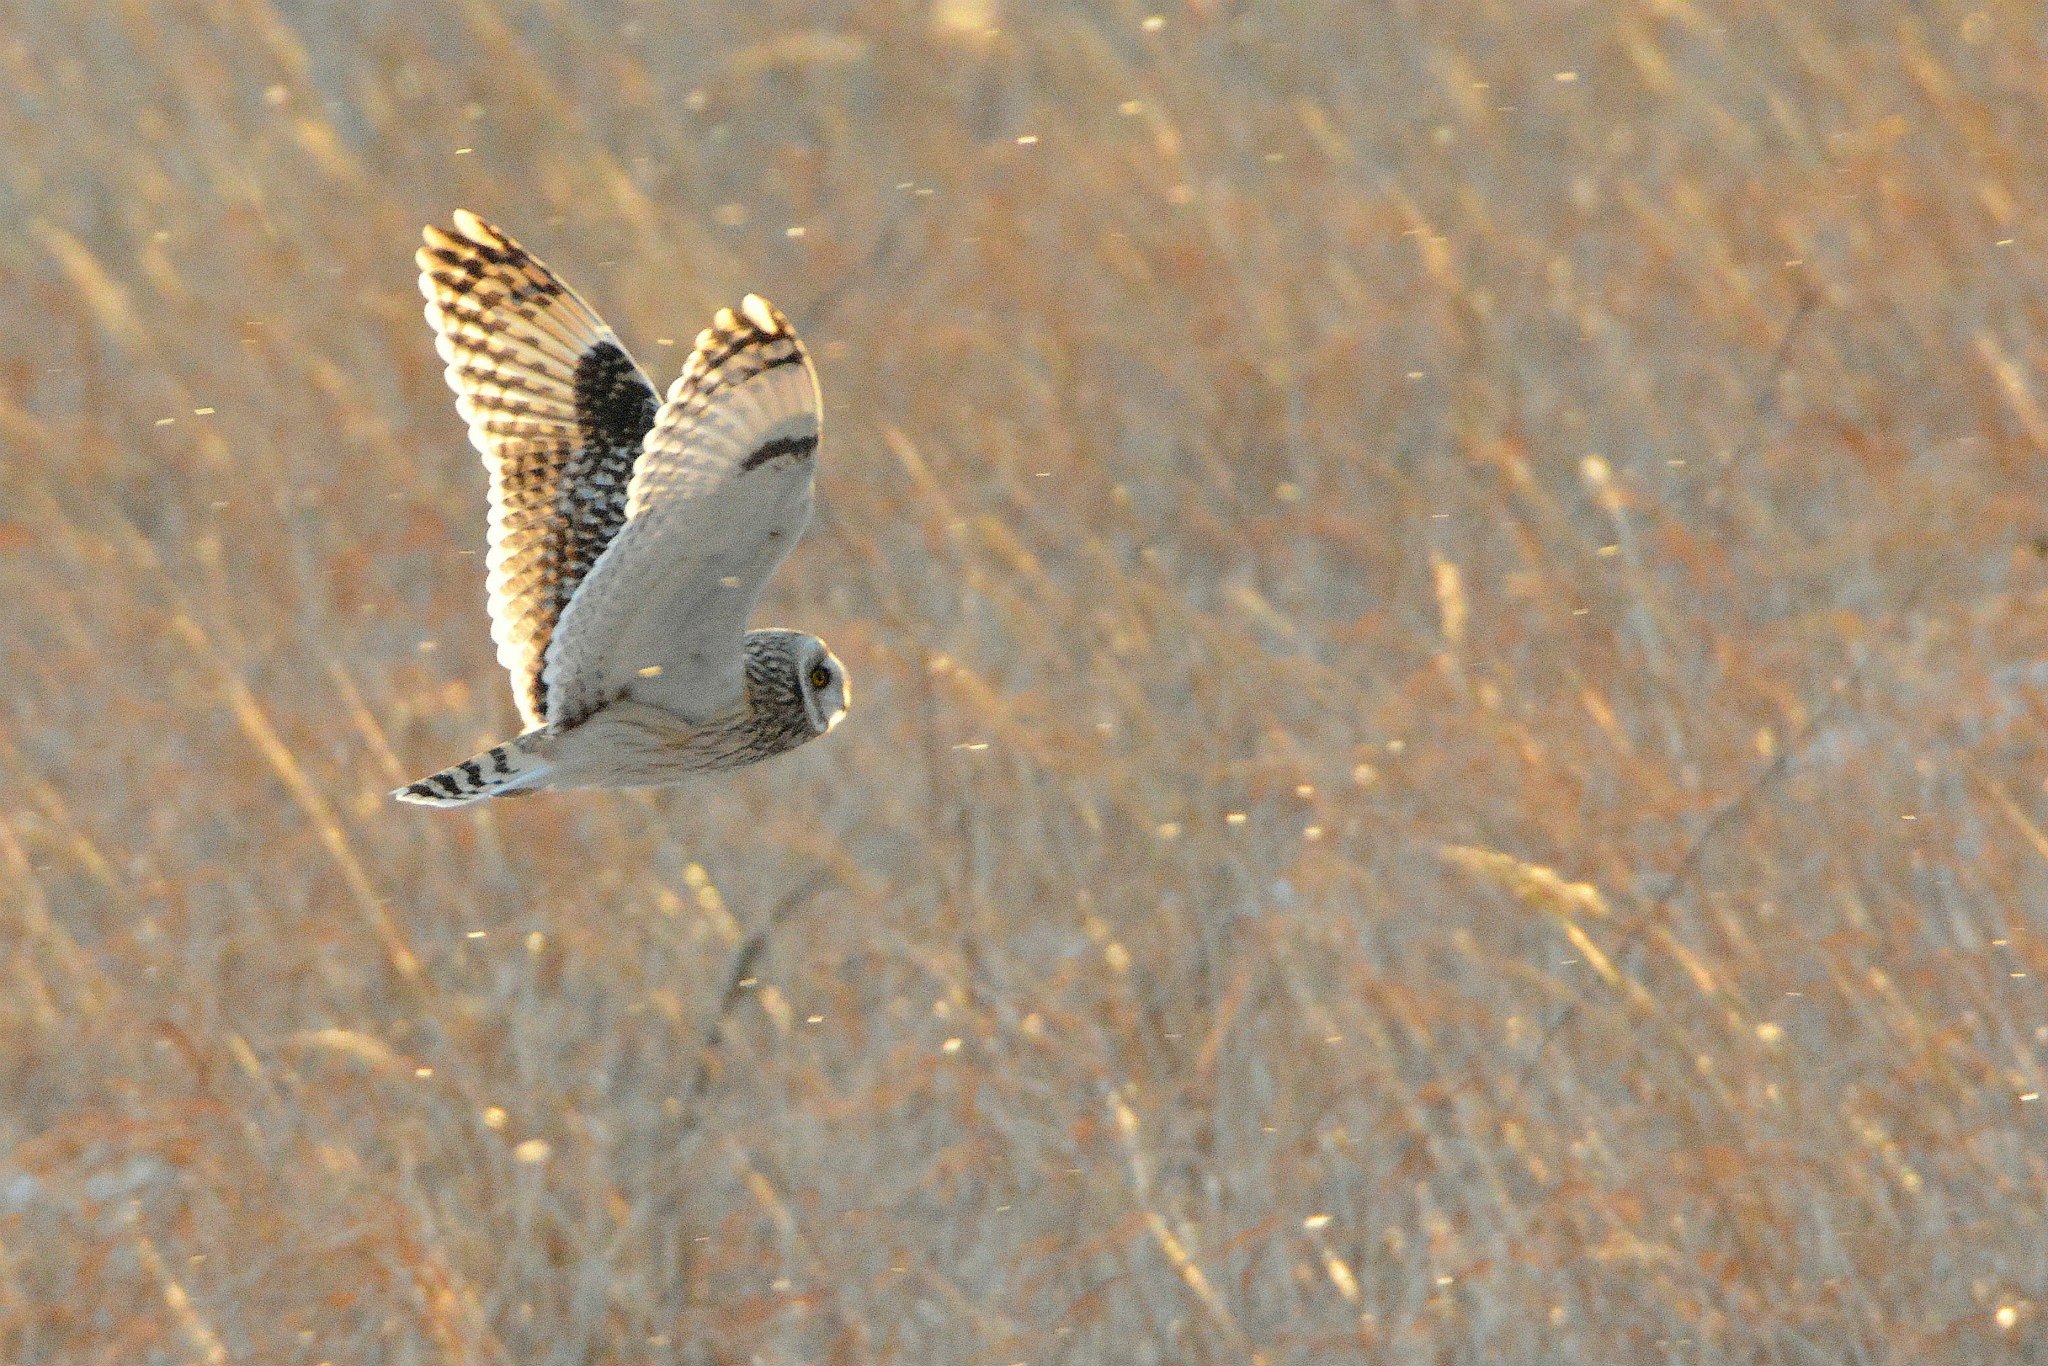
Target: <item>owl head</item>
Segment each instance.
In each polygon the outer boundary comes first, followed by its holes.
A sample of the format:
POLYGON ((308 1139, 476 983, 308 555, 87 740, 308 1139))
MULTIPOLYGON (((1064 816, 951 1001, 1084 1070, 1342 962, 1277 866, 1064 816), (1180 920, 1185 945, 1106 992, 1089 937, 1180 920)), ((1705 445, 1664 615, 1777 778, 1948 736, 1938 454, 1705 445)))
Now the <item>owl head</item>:
POLYGON ((845 667, 821 640, 809 634, 778 629, 748 631, 745 642, 745 665, 750 704, 766 748, 775 751, 792 748, 829 732, 846 714, 850 699, 845 667))

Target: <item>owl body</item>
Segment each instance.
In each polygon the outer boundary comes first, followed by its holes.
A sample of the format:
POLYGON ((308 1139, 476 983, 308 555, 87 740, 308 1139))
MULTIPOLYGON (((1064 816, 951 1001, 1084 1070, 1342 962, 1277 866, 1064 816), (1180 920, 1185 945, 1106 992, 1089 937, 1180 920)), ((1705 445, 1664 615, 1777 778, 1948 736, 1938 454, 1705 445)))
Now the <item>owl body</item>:
POLYGON ((395 792, 399 800, 444 807, 543 789, 657 786, 781 754, 830 731, 846 713, 845 669, 818 637, 780 629, 746 631, 747 614, 809 519, 820 430, 819 390, 806 352, 782 316, 757 295, 716 315, 663 400, 591 309, 519 244, 477 216, 458 211, 453 233, 429 227, 419 258, 426 311, 462 415, 491 475, 489 583, 493 635, 527 728, 524 734, 395 792))

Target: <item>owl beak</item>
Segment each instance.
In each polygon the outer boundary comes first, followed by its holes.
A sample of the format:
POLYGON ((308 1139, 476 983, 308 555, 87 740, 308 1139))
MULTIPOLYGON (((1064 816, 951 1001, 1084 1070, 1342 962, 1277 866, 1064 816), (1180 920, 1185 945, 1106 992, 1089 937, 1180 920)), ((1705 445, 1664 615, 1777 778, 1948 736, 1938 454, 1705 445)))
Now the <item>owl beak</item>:
POLYGON ((837 676, 839 683, 838 705, 832 709, 826 724, 826 733, 830 733, 845 717, 850 706, 851 696, 850 684, 844 666, 837 664, 837 676))

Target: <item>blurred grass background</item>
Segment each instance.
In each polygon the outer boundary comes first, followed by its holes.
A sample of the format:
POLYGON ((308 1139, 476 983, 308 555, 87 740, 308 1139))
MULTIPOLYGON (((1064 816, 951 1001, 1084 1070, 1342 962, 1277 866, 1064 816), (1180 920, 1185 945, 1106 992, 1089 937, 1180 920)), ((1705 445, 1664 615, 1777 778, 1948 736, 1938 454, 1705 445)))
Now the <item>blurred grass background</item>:
POLYGON ((2048 1360, 2048 1158, 2044 1153, 2048 677, 2045 9, 2039 4, 1021 3, 998 0, 301 6, 28 0, 0 32, 0 1361, 49 1362, 1888 1362, 2048 1360), (819 521, 772 588, 761 619, 822 633, 853 671, 854 713, 830 739, 762 768, 658 794, 557 796, 444 816, 395 806, 385 792, 517 728, 483 615, 483 475, 443 385, 412 279, 418 228, 461 205, 498 220, 586 294, 663 386, 711 310, 754 288, 787 310, 817 354, 829 411, 819 521))

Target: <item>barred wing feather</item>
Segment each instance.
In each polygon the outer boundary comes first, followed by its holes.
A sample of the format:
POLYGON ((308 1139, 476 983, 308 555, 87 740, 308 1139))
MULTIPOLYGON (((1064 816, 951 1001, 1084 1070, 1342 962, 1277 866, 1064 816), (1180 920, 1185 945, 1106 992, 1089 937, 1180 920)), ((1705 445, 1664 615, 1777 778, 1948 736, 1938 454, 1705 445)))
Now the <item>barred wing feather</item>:
POLYGON ((498 660, 511 674, 515 699, 528 729, 556 720, 543 679, 545 660, 574 595, 627 519, 629 483, 657 410, 657 392, 597 314, 542 263, 493 225, 466 210, 456 212, 453 232, 429 226, 417 258, 426 314, 472 441, 490 472, 489 607, 498 660))
POLYGON ((820 394, 808 355, 783 316, 759 296, 749 295, 738 310, 722 309, 704 332, 648 432, 631 480, 624 524, 585 578, 558 624, 546 661, 547 716, 554 721, 575 720, 625 694, 699 723, 731 707, 744 696, 743 641, 748 618, 767 581, 801 535, 811 510, 820 421, 820 394))

